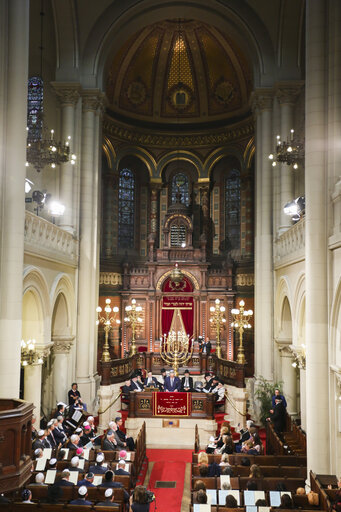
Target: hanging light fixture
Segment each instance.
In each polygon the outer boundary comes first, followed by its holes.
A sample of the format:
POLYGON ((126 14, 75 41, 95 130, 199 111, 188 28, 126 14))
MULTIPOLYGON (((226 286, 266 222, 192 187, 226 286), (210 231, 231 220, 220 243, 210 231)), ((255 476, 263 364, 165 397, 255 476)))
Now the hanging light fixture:
POLYGON ((275 167, 278 161, 280 163, 285 163, 288 165, 292 165, 295 170, 298 169, 300 163, 304 161, 305 152, 304 141, 299 140, 295 135, 294 129, 291 129, 290 134, 290 140, 282 141, 280 135, 277 135, 276 140, 276 154, 270 154, 268 159, 272 160, 272 165, 275 167))
POLYGON ((170 275, 171 281, 177 285, 183 281, 184 276, 178 265, 178 263, 176 263, 174 269, 172 270, 170 275))
MULTIPOLYGON (((27 127, 27 137, 26 166, 32 165, 39 173, 45 166, 55 167, 70 160, 70 143, 71 137, 69 136, 67 141, 63 142, 56 140, 53 128, 50 131, 44 119, 43 108, 43 44, 44 12, 44 0, 42 0, 40 14, 41 18, 40 25, 40 77, 33 77, 30 82, 31 90, 36 89, 40 95, 40 100, 37 101, 37 111, 33 108, 33 123, 27 127)), ((76 155, 71 155, 71 163, 74 164, 76 160, 76 155)))

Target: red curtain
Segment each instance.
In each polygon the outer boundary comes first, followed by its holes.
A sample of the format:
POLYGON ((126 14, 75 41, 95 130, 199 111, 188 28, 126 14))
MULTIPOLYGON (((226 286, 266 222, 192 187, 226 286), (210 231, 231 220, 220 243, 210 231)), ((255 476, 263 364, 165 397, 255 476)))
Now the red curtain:
POLYGON ((192 304, 192 308, 190 309, 180 309, 184 325, 186 332, 187 335, 188 333, 191 338, 193 334, 193 321, 194 317, 193 302, 193 298, 191 298, 187 297, 185 301, 193 303, 192 304))
POLYGON ((164 334, 168 335, 168 333, 169 333, 172 321, 174 312, 174 309, 164 309, 163 307, 162 312, 162 324, 161 322, 162 327, 162 331, 161 335, 163 336, 164 334))

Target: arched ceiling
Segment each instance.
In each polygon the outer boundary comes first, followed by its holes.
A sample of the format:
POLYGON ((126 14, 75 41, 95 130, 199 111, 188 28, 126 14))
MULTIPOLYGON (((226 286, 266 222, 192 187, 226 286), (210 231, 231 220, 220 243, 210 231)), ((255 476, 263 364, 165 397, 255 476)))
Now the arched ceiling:
POLYGON ((135 121, 138 119, 166 125, 180 123, 204 123, 243 118, 249 113, 249 98, 252 88, 252 76, 250 64, 247 58, 231 39, 216 28, 199 21, 183 20, 167 20, 153 24, 142 29, 127 40, 110 60, 107 69, 106 91, 109 102, 109 109, 116 114, 135 121))

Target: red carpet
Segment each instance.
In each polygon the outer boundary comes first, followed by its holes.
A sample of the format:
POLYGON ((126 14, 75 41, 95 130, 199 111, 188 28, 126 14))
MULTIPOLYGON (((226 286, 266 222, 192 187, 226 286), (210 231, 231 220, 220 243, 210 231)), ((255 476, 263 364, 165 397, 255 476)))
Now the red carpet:
POLYGON ((147 456, 150 462, 155 462, 150 477, 148 488, 153 491, 156 497, 156 505, 158 512, 180 512, 183 494, 186 463, 191 462, 192 458, 192 450, 163 450, 147 449, 147 456), (176 488, 155 489, 155 481, 176 481, 176 488))

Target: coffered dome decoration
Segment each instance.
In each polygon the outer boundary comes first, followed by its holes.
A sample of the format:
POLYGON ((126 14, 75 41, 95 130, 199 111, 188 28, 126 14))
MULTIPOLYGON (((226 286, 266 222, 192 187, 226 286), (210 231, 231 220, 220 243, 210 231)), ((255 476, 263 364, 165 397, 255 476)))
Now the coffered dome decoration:
POLYGON ((252 86, 252 80, 249 62, 232 40, 217 29, 204 23, 192 20, 167 20, 146 27, 129 39, 117 52, 109 65, 106 89, 110 110, 129 118, 153 121, 159 123, 176 123, 180 118, 182 122, 208 122, 232 118, 237 120, 249 112, 249 97, 252 86))

